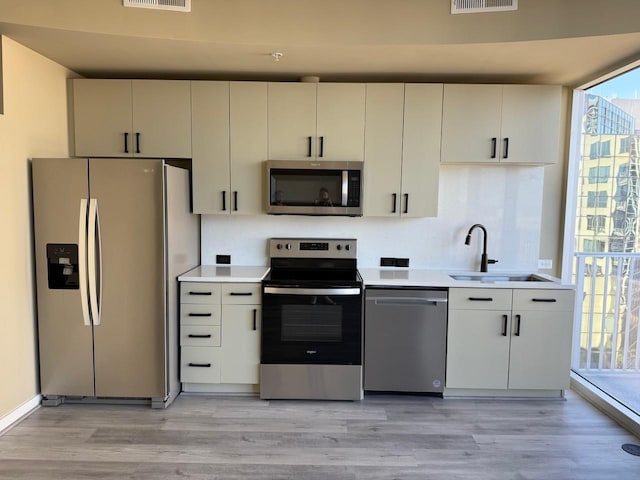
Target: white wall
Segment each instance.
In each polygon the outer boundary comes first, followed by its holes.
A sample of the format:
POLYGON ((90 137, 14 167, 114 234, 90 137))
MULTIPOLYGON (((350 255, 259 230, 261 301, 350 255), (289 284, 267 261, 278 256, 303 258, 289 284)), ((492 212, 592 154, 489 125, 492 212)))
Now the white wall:
POLYGON ((35 302, 32 234, 31 221, 31 200, 29 158, 40 156, 68 156, 67 101, 66 79, 72 72, 3 36, 2 38, 3 64, 4 114, 0 116, 0 164, 2 171, 0 179, 0 250, 4 253, 0 266, 0 304, 2 308, 0 315, 0 419, 38 394, 35 302))
POLYGON ((230 254, 234 265, 264 265, 268 264, 266 240, 271 237, 285 236, 300 237, 356 237, 359 242, 358 266, 362 268, 378 266, 380 256, 410 257, 410 267, 421 268, 478 270, 482 246, 481 231, 475 230, 470 247, 464 245, 466 234, 472 223, 483 223, 488 229, 488 255, 499 260, 498 264, 490 266, 490 270, 537 270, 538 257, 540 249, 544 167, 458 166, 441 166, 438 217, 420 219, 277 216, 202 216, 202 264, 215 264, 215 254, 230 254))

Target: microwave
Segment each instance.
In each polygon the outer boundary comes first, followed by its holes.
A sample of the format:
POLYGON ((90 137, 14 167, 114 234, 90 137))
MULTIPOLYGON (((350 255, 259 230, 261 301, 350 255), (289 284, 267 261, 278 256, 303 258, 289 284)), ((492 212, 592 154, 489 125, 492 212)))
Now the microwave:
POLYGON ((353 161, 305 161, 269 160, 265 162, 266 167, 267 193, 267 214, 314 215, 362 216, 362 200, 363 162, 353 161))

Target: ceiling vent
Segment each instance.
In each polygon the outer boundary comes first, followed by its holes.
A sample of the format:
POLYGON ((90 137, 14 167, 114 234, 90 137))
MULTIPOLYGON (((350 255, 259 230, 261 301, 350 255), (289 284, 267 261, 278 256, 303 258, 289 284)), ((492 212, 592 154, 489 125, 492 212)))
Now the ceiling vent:
POLYGON ((184 12, 191 12, 191 0, 123 0, 123 5, 127 7, 144 8, 160 10, 166 10, 184 12))
POLYGON ((486 12, 493 12, 517 10, 518 8, 518 0, 451 0, 451 14, 477 13, 486 12))

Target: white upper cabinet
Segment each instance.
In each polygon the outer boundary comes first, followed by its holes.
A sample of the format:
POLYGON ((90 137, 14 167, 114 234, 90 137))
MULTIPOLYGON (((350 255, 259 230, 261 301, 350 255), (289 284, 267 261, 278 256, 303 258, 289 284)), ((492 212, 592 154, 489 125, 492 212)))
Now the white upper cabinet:
POLYGON ((269 159, 302 160, 333 160, 362 161, 364 153, 365 84, 270 82, 268 88, 269 159))
POLYGON ((263 82, 226 82, 204 81, 192 83, 192 131, 193 153, 192 165, 194 213, 209 214, 262 214, 262 166, 267 154, 267 84, 263 82))
POLYGON ((364 199, 364 216, 399 216, 398 200, 401 194, 402 168, 403 119, 404 113, 404 84, 384 84, 367 84, 366 101, 364 199))
POLYGON ((150 80, 119 80, 73 79, 75 156, 191 158, 191 124, 190 81, 150 80))
POLYGON ((231 82, 230 89, 230 112, 231 198, 231 214, 256 215, 264 212, 263 177, 263 163, 267 158, 267 84, 263 82, 231 82))
POLYGON ((445 164, 466 163, 484 163, 549 164, 556 163, 559 157, 561 106, 562 96, 561 87, 555 86, 511 85, 474 85, 452 84, 444 86, 444 97, 442 121, 442 149, 441 162, 445 164))
POLYGON ((367 84, 365 143, 365 195, 364 216, 395 216, 418 217, 437 216, 440 151, 442 98, 443 84, 367 84))
POLYGON ((193 213, 208 214, 229 213, 230 171, 229 107, 229 82, 201 81, 193 81, 192 86, 192 147, 193 151, 192 166, 193 213))

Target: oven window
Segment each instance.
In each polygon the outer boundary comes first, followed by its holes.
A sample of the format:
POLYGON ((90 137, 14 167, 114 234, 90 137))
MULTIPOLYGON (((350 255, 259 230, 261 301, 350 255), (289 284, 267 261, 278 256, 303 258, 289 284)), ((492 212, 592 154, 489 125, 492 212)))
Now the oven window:
POLYGON ((342 206, 342 171, 332 171, 322 170, 316 171, 308 170, 272 169, 270 179, 271 184, 270 191, 270 205, 277 205, 335 207, 342 206))
POLYGON ((281 333, 281 341, 290 342, 342 342, 342 307, 335 305, 322 305, 314 304, 312 305, 282 305, 281 333))

